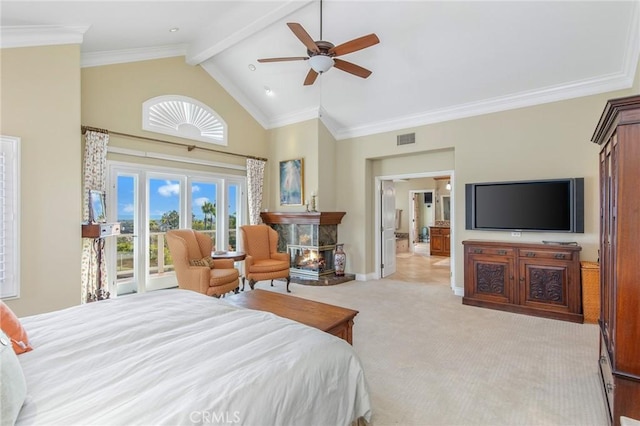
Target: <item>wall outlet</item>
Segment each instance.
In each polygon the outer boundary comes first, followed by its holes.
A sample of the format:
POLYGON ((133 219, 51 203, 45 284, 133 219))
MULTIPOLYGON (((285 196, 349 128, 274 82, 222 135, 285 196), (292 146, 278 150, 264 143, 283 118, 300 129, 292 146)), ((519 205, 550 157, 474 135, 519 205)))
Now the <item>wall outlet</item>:
POLYGON ((514 237, 521 237, 521 232, 515 231, 513 232, 511 232, 511 236, 514 237))

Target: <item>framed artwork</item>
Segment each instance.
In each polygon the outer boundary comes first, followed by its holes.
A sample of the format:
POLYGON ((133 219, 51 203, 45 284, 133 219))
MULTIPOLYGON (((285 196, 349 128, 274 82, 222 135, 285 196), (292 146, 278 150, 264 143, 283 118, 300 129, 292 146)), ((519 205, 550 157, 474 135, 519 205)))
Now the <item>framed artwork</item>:
POLYGON ((89 190, 89 223, 102 223, 106 222, 105 195, 104 191, 93 190, 89 190))
POLYGON ((304 167, 303 158, 290 160, 279 162, 279 169, 280 181, 279 185, 280 191, 280 205, 304 205, 304 185, 303 181, 304 173, 304 167))

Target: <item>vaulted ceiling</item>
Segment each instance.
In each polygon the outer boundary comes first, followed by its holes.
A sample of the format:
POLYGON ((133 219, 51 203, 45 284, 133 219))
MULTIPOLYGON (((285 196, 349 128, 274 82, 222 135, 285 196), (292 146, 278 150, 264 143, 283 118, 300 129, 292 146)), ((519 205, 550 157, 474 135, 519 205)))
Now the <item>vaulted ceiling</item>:
POLYGON ((13 1, 1 0, 2 47, 81 42, 82 66, 92 66, 180 55, 189 63, 202 66, 267 129, 320 116, 337 139, 406 128, 430 123, 627 88, 632 85, 640 50, 640 5, 638 1, 408 1, 324 0, 322 4, 322 37, 336 45, 375 32, 381 43, 340 57, 373 72, 366 80, 334 68, 323 74, 310 86, 302 86, 310 66, 307 60, 258 64, 258 58, 307 56, 306 48, 285 24, 299 22, 315 41, 320 39, 320 0, 268 1, 13 1))

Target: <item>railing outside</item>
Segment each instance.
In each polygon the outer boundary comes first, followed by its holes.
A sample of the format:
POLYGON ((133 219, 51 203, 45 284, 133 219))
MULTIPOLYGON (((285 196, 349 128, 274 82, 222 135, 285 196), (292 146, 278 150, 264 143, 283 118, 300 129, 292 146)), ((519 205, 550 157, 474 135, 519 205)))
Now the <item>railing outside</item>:
MULTIPOLYGON (((166 232, 149 232, 149 275, 153 276, 174 271, 173 262, 168 247, 165 242, 165 236, 166 232)), ((118 283, 131 279, 134 274, 134 236, 123 234, 117 237, 117 279, 118 283)), ((236 243, 237 230, 233 229, 229 231, 229 250, 235 250, 237 246, 236 243)), ((215 246, 215 236, 216 230, 200 230, 198 231, 211 236, 215 246)))

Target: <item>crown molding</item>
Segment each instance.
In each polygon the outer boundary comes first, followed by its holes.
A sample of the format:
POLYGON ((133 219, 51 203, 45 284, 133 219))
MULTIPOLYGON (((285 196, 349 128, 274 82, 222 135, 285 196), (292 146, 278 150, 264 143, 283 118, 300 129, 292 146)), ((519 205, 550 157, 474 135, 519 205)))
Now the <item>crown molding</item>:
POLYGON ((141 48, 122 50, 94 52, 81 54, 81 68, 133 62, 180 56, 185 56, 187 49, 187 44, 176 44, 174 45, 168 45, 149 48, 141 48))
POLYGON ((268 129, 271 129, 285 126, 313 119, 317 119, 320 118, 319 107, 312 107, 303 110, 297 111, 293 113, 280 115, 271 119, 268 124, 268 129))
POLYGON ((0 48, 11 48, 41 46, 51 45, 72 44, 82 44, 84 34, 89 28, 89 26, 81 26, 31 25, 28 26, 4 26, 0 27, 0 48))
POLYGON ((416 114, 357 127, 339 129, 335 139, 340 140, 406 129, 458 119, 532 106, 624 89, 632 87, 635 70, 634 66, 633 73, 627 72, 581 81, 496 98, 416 114))

